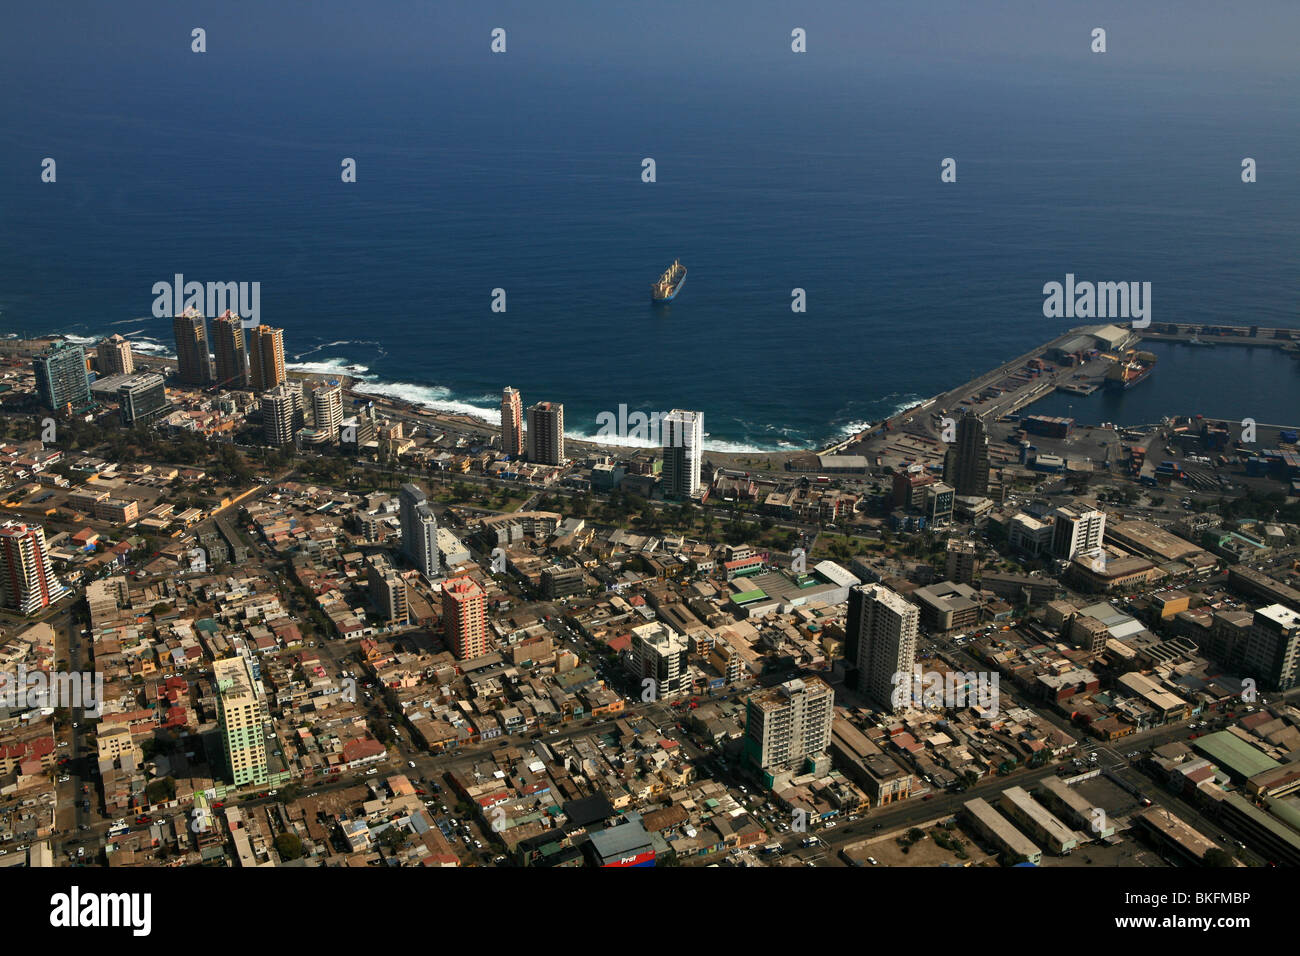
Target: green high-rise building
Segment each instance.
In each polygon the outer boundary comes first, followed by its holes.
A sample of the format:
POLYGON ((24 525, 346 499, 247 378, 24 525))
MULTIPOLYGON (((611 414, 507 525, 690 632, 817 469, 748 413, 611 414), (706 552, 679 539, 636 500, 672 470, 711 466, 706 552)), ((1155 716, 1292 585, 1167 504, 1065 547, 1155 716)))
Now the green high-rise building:
POLYGON ((55 412, 78 410, 91 405, 91 399, 85 353, 81 346, 64 341, 58 341, 45 351, 36 356, 33 363, 38 393, 44 405, 55 412))

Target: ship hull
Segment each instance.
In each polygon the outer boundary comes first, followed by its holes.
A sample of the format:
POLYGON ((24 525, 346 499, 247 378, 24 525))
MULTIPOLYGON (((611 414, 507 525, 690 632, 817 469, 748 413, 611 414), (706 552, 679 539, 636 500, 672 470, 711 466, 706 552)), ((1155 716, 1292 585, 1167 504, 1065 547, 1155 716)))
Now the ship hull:
POLYGON ((686 278, 684 275, 673 289, 671 293, 663 297, 655 296, 652 292, 652 302, 657 303, 662 303, 671 302, 677 295, 685 284, 686 278))
POLYGON ((1130 389, 1144 381, 1150 376, 1153 370, 1153 366, 1143 369, 1133 377, 1127 380, 1119 379, 1106 379, 1107 388, 1114 390, 1126 390, 1130 389))

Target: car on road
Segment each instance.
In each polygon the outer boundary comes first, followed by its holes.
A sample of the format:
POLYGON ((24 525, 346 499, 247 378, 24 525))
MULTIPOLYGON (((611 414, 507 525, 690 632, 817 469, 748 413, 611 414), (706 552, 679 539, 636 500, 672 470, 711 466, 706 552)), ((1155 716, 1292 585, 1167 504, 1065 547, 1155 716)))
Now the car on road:
POLYGON ((868 857, 867 860, 870 865, 878 865, 878 861, 873 857, 868 857))
POLYGON ((372 768, 367 770, 365 775, 375 775, 379 772, 376 768, 372 768))
POLYGON ((408 760, 408 767, 412 769, 415 769, 416 765, 414 761, 408 760))

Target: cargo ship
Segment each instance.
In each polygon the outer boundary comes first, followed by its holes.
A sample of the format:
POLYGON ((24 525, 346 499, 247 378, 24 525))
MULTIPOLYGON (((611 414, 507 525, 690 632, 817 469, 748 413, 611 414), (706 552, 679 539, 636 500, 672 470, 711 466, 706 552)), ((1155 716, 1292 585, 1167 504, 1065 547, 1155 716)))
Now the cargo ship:
POLYGON ((672 264, 652 286, 652 302, 669 302, 674 299, 684 284, 687 272, 686 268, 682 265, 678 259, 672 264))
POLYGON ((1145 380, 1151 373, 1156 362, 1156 357, 1152 352, 1129 350, 1111 367, 1106 376, 1107 388, 1127 390, 1145 380))

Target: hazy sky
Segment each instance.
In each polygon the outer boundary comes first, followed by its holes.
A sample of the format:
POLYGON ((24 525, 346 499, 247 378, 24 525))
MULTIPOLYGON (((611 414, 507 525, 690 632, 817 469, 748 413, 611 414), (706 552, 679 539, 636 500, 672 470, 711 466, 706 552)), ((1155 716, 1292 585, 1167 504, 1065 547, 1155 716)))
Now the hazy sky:
POLYGON ((41 63, 54 70, 74 69, 102 58, 128 63, 184 62, 193 26, 207 29, 209 54, 239 68, 315 60, 323 68, 361 63, 377 68, 478 62, 487 56, 491 28, 506 28, 509 54, 524 64, 605 64, 650 72, 688 70, 735 73, 792 65, 789 34, 796 25, 808 30, 808 55, 833 68, 939 71, 965 65, 1082 63, 1088 60, 1091 29, 1107 29, 1106 67, 1172 70, 1212 79, 1219 73, 1296 74, 1299 59, 1300 3, 1295 0, 970 0, 591 0, 454 0, 316 0, 287 3, 264 0, 113 0, 68 0, 54 4, 5 4, 0 33, 0 72, 41 63))

